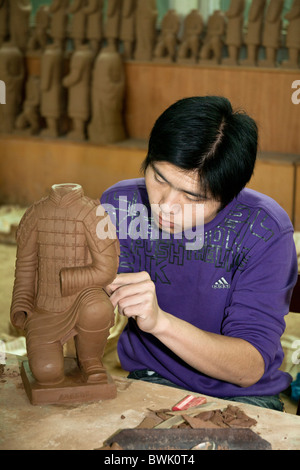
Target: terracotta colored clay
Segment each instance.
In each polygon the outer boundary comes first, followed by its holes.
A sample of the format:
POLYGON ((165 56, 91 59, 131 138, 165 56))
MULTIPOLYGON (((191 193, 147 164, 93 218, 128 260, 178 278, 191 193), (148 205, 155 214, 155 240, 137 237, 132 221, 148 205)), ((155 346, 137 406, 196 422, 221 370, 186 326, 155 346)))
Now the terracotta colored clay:
POLYGON ((72 120, 73 126, 73 130, 68 134, 68 138, 76 140, 84 140, 86 137, 85 126, 90 117, 90 87, 94 55, 88 44, 86 44, 78 47, 71 57, 69 74, 63 79, 63 86, 68 88, 68 115, 72 120))
POLYGON ((200 54, 200 64, 208 64, 212 63, 219 64, 222 58, 222 52, 224 44, 224 36, 226 25, 224 14, 220 10, 216 10, 209 18, 206 33, 203 44, 200 54))
POLYGON ((277 52, 280 46, 281 42, 282 18, 282 12, 284 4, 284 0, 271 0, 267 10, 264 26, 262 46, 263 45, 265 49, 266 58, 259 61, 259 65, 265 67, 276 67, 276 62, 277 52))
POLYGON ((31 0, 15 0, 9 2, 10 36, 11 42, 17 46, 22 52, 26 51, 29 38, 29 22, 31 11, 31 0))
POLYGON ((300 0, 294 0, 291 10, 284 16, 289 22, 287 33, 286 47, 288 48, 289 59, 282 64, 283 67, 295 69, 299 68, 300 46, 300 0))
POLYGON ((103 36, 102 18, 103 0, 87 0, 86 5, 83 9, 84 12, 87 17, 86 32, 86 37, 95 56, 97 55, 100 49, 103 36))
POLYGON ((231 65, 237 65, 239 57, 240 49, 243 43, 243 30, 244 18, 245 0, 231 0, 230 8, 226 13, 228 20, 225 41, 226 46, 227 44, 229 57, 227 57, 222 60, 222 64, 231 65))
POLYGON ((133 57, 133 52, 135 43, 136 35, 136 14, 137 0, 123 0, 122 15, 121 19, 120 40, 122 41, 123 49, 123 58, 126 60, 131 60, 133 57))
POLYGON ((107 47, 109 51, 114 52, 118 52, 118 45, 120 34, 120 28, 122 5, 122 0, 108 0, 107 9, 107 17, 105 27, 105 37, 107 41, 107 47))
POLYGON ((174 62, 176 57, 177 49, 178 36, 180 25, 180 20, 179 16, 174 9, 168 11, 164 17, 161 24, 161 32, 158 38, 157 44, 154 51, 154 60, 157 61, 170 62, 174 62))
POLYGON ((198 10, 192 10, 187 16, 184 21, 184 26, 183 35, 178 52, 177 62, 182 63, 191 62, 196 63, 198 60, 199 51, 201 42, 201 35, 204 28, 204 24, 202 16, 198 10))
POLYGON ((156 24, 158 13, 155 0, 139 0, 137 4, 136 31, 136 47, 134 55, 135 60, 144 61, 151 61, 153 58, 153 53, 155 45, 156 39, 156 24))
POLYGON ((0 133, 9 133, 13 132, 15 120, 21 109, 23 87, 25 75, 24 57, 19 48, 10 43, 4 43, 0 50, 0 75, 1 79, 6 85, 6 105, 0 105, 0 133))
POLYGON ((259 48, 262 42, 262 32, 264 17, 264 12, 266 4, 266 0, 253 0, 251 6, 249 13, 248 20, 248 27, 246 36, 245 41, 247 48, 247 58, 240 63, 247 66, 253 66, 257 65, 258 54, 259 48))
POLYGON ((54 43, 58 46, 63 50, 65 46, 65 43, 67 36, 68 16, 69 0, 53 0, 49 8, 49 10, 51 17, 50 35, 54 43))
POLYGON ((26 89, 25 100, 23 104, 23 109, 17 118, 15 123, 15 127, 17 130, 24 131, 32 135, 36 134, 40 131, 41 127, 40 104, 40 77, 38 76, 30 75, 27 80, 26 85, 26 89))
POLYGON ((84 42, 86 35, 86 15, 84 11, 85 4, 85 0, 73 0, 69 8, 70 20, 70 36, 73 42, 74 49, 77 49, 84 42))
MULTIPOLYGON (((17 230, 17 252, 15 278, 11 308, 11 321, 13 325, 24 330, 26 334, 27 353, 30 370, 37 384, 47 390, 49 403, 52 394, 60 401, 68 402, 67 397, 57 397, 57 389, 61 390, 66 379, 64 365, 63 344, 71 338, 75 338, 77 358, 81 371, 81 388, 83 381, 87 385, 107 385, 108 381, 102 358, 110 329, 114 322, 114 309, 103 288, 115 279, 118 267, 119 245, 117 238, 97 237, 97 226, 102 220, 109 227, 111 223, 106 214, 99 215, 99 202, 86 197, 81 186, 74 184, 59 184, 53 186, 48 196, 35 203, 26 212, 17 230)), ((85 395, 81 390, 81 399, 85 402, 85 395)))
POLYGON ((2 43, 6 41, 8 39, 9 31, 9 19, 8 21, 9 15, 9 11, 8 0, 0 0, 0 48, 2 44, 2 43))
POLYGON ((46 128, 40 134, 47 137, 56 137, 60 134, 59 124, 64 108, 64 101, 62 81, 63 71, 63 52, 58 44, 50 44, 46 49, 42 56, 41 65, 41 114, 46 120, 46 128))
POLYGON ((29 40, 28 45, 28 52, 43 52, 47 46, 48 40, 48 31, 50 20, 49 10, 48 6, 42 5, 37 11, 35 18, 35 27, 33 32, 29 40))
POLYGON ((125 88, 124 66, 120 54, 116 52, 111 52, 104 48, 98 56, 95 62, 92 81, 92 116, 90 125, 88 127, 88 135, 90 140, 97 144, 103 144, 112 143, 124 140, 126 137, 123 121, 123 108, 125 88))

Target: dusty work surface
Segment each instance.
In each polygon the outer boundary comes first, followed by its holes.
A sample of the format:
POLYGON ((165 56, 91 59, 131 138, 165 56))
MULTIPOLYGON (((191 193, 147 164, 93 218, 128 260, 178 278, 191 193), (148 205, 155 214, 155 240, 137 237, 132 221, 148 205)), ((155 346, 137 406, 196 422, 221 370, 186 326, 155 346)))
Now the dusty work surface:
MULTIPOLYGON (((132 429, 137 427, 145 417, 150 409, 170 408, 187 395, 187 391, 141 382, 133 381, 120 377, 115 378, 118 391, 116 399, 87 404, 33 406, 29 402, 22 384, 19 370, 21 358, 7 354, 5 367, 0 377, 0 449, 11 449, 16 450, 29 449, 47 449, 88 450, 100 448, 108 438, 121 429, 132 429)), ((251 428, 256 433, 271 444, 273 450, 295 450, 300 448, 300 417, 285 413, 260 408, 249 405, 239 404, 238 406, 251 418, 256 420, 257 424, 251 428)), ((213 398, 207 397, 208 405, 205 410, 229 406, 229 402, 213 398)))

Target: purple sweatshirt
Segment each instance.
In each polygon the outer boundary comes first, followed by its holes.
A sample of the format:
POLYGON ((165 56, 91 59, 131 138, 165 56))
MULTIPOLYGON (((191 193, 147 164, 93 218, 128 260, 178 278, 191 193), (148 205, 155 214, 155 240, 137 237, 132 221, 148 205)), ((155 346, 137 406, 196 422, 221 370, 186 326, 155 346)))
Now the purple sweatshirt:
POLYGON ((187 364, 152 335, 141 331, 134 320, 130 319, 119 339, 118 352, 123 369, 127 371, 151 369, 181 387, 211 396, 228 397, 251 395, 275 395, 288 387, 292 379, 290 375, 279 370, 284 358, 280 340, 285 328, 284 316, 288 313, 292 291, 297 279, 297 259, 293 235, 293 227, 287 214, 273 199, 252 190, 245 189, 204 228, 204 246, 197 250, 186 250, 186 238, 178 239, 171 235, 168 239, 163 239, 161 231, 158 239, 151 239, 151 212, 144 178, 119 182, 104 193, 101 200, 117 228, 118 237, 122 226, 121 252, 119 273, 147 271, 155 284, 159 306, 165 311, 192 324, 205 331, 246 340, 259 351, 265 361, 265 373, 257 383, 247 388, 242 387, 204 375, 187 364), (141 214, 149 232, 143 230, 140 237, 124 237, 124 224, 137 226, 141 214), (148 209, 138 213, 132 210, 135 204, 142 204, 148 209))

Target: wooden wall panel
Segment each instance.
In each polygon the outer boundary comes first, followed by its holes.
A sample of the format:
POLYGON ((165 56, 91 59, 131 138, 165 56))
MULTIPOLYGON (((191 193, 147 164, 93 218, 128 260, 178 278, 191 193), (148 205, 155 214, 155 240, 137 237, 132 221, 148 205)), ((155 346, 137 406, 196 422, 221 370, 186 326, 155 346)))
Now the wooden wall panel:
POLYGON ((294 222, 295 230, 299 232, 300 232, 300 162, 297 166, 296 171, 296 182, 295 201, 295 224, 294 222))
POLYGON ((211 94, 225 96, 230 99, 234 107, 242 108, 256 120, 260 129, 260 151, 265 152, 294 153, 300 154, 300 105, 293 104, 291 99, 293 91, 292 86, 293 81, 299 79, 299 73, 295 71, 276 69, 268 69, 233 67, 210 67, 150 64, 133 63, 126 63, 127 90, 126 95, 126 122, 130 137, 135 138, 147 138, 156 119, 168 106, 179 99, 190 96, 211 94))

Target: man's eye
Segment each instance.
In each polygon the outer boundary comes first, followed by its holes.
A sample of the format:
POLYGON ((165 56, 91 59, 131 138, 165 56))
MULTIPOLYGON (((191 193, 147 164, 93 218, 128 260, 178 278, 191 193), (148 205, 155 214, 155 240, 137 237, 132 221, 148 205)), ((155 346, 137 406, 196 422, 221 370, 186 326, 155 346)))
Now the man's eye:
POLYGON ((154 177, 156 181, 156 182, 161 183, 161 184, 165 182, 165 181, 159 178, 158 175, 155 174, 154 177))

